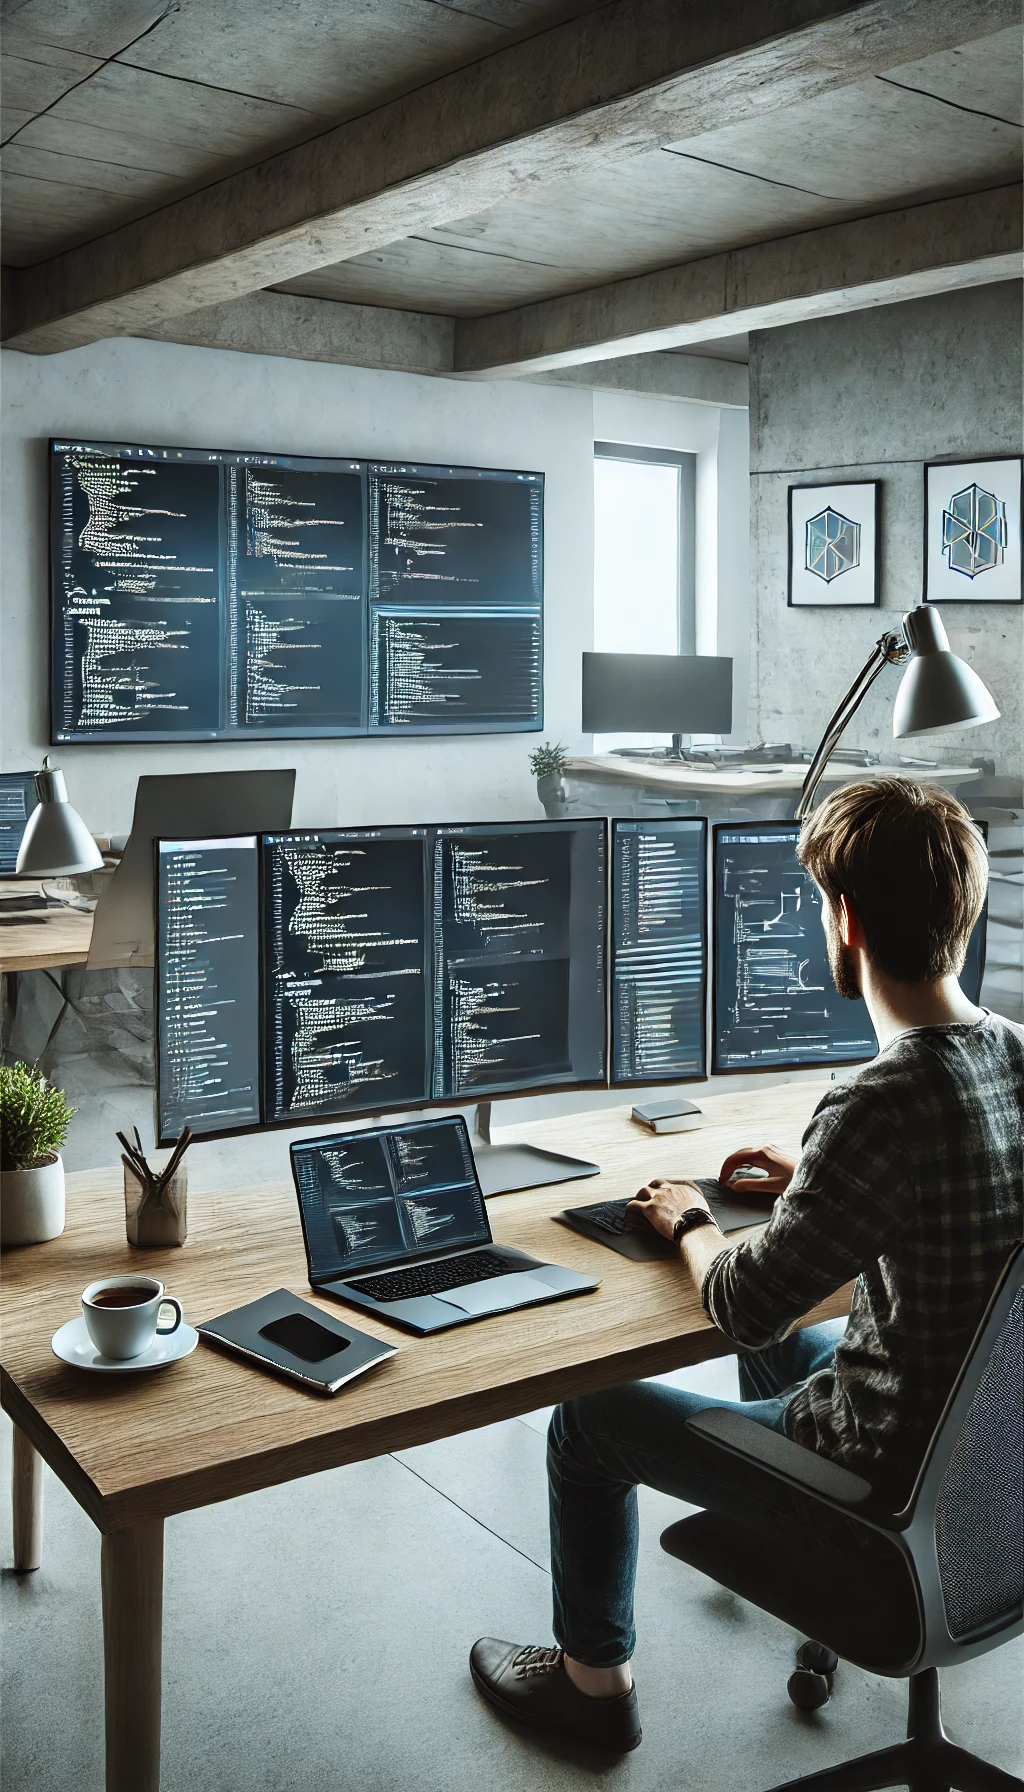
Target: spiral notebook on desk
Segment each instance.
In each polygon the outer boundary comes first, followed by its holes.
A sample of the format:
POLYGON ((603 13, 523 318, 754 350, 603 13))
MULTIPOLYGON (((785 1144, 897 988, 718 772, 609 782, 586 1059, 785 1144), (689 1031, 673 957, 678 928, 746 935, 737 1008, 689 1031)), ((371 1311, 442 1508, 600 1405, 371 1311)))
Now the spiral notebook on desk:
POLYGON ((384 1342, 331 1316, 284 1289, 280 1289, 197 1326, 202 1337, 277 1373, 327 1394, 335 1394, 345 1384, 394 1355, 398 1347, 384 1342))

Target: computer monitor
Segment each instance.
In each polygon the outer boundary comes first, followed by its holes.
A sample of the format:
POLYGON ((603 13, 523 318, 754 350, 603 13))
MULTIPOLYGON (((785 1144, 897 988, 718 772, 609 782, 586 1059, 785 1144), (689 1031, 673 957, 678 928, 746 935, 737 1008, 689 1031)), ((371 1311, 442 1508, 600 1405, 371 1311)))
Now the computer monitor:
POLYGON ((198 838, 157 842, 157 1039, 158 1137, 166 1142, 187 1126, 200 1136, 260 1125, 259 855, 256 835, 217 839, 198 838))
POLYGON ((264 1113, 268 1123, 307 1116, 361 1113, 424 1105, 430 1095, 429 946, 427 829, 383 827, 270 833, 262 841, 262 973, 264 1024, 264 1113))
POLYGON ((268 832, 259 842, 259 898, 253 899, 254 848, 250 838, 161 840, 158 852, 158 1134, 167 1140, 186 1123, 198 1134, 332 1116, 358 1117, 490 1096, 606 1084, 607 832, 604 820, 268 832), (262 1016, 261 1072, 252 1095, 254 1016, 262 1016))
POLYGON ((706 1074, 707 903, 706 898, 707 821, 687 818, 655 820, 615 820, 612 825, 611 872, 611 991, 610 1070, 612 1084, 701 1080, 706 1074))
POLYGON ((28 819, 36 805, 34 773, 30 772, 0 774, 0 876, 9 877, 15 876, 18 856, 28 819))
POLYGON ((732 728, 732 659, 727 657, 654 654, 583 653, 582 724, 585 733, 687 733, 728 734, 732 728))
POLYGON ((205 741, 365 735, 379 732, 444 733, 539 729, 542 725, 543 473, 61 439, 51 442, 51 740, 205 741))
MULTIPOLYGON (((876 1055, 877 1042, 865 1003, 840 998, 830 973, 818 888, 796 858, 799 823, 748 822, 715 824, 713 858, 713 932, 714 936, 712 1072, 717 1074, 765 1069, 797 1069, 862 1062, 876 1055)), ((978 1002, 983 969, 986 916, 984 910, 971 936, 961 984, 970 1001, 978 1002)))
POLYGON ((603 1085, 606 1077, 607 835, 604 820, 450 826, 435 830, 432 842, 432 1093, 437 1100, 603 1085))
POLYGON ((294 768, 139 777, 137 786, 132 829, 119 864, 97 903, 88 960, 88 969, 154 965, 154 842, 161 838, 182 839, 247 835, 290 825, 295 780, 294 768))
POLYGON ((507 732, 541 728, 543 706, 543 477, 542 473, 391 462, 367 466, 368 540, 369 731, 412 733, 507 732))
POLYGON ((307 1114, 362 1113, 541 1088, 603 1085, 605 1072, 606 832, 603 820, 572 822, 333 830, 265 836, 263 844, 264 1004, 266 1020, 264 1083, 267 1120, 279 1121, 307 1114))

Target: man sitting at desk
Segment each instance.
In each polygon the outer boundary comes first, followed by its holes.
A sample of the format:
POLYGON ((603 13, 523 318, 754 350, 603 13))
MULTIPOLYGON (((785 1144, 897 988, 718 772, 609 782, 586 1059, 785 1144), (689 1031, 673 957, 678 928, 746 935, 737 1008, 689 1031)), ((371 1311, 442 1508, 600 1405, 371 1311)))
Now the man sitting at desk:
MULTIPOLYGON (((1024 1029, 968 1002, 957 980, 988 883, 985 848, 965 809, 947 793, 900 780, 880 780, 837 790, 803 826, 798 855, 819 888, 832 974, 841 996, 865 999, 879 1042, 877 1058, 827 1092, 814 1113, 795 1165, 774 1147, 733 1153, 721 1167, 722 1182, 741 1164, 765 1168, 771 1180, 734 1183, 749 1200, 761 1189, 777 1199, 765 1229, 735 1247, 727 1246, 696 1187, 682 1180, 654 1180, 635 1198, 655 1230, 678 1243, 682 1265, 715 1325, 739 1347, 740 1388, 746 1415, 863 1475, 895 1510, 907 1500, 933 1430, 997 1278, 1023 1231, 1024 1029), (856 1276, 850 1319, 796 1330, 803 1315, 856 1276)), ((638 1482, 760 1528, 770 1537, 779 1515, 741 1497, 731 1468, 684 1427, 691 1414, 727 1403, 649 1381, 574 1399, 555 1410, 548 1436, 555 1648, 520 1646, 485 1638, 475 1643, 470 1660, 476 1686, 500 1712, 532 1727, 624 1753, 641 1741, 631 1670, 638 1482)))

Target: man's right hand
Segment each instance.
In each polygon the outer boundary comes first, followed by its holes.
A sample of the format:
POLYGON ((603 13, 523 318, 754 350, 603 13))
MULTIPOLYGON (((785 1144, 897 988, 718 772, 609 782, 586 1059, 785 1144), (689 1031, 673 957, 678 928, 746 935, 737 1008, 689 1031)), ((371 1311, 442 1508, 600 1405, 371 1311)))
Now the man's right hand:
POLYGON ((744 1149, 733 1152, 725 1160, 719 1173, 719 1181, 732 1191, 755 1203, 759 1200, 773 1200, 783 1193, 789 1185, 796 1166, 795 1161, 776 1147, 770 1145, 765 1147, 744 1149), (739 1177, 730 1181, 736 1171, 756 1167, 768 1173, 762 1177, 739 1177))

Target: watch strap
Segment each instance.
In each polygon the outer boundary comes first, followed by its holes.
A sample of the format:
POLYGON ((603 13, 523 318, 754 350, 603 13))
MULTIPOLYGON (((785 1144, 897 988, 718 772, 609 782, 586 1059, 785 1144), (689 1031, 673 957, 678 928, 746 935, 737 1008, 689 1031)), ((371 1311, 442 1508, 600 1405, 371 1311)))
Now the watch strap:
POLYGON ((699 1226, 706 1224, 718 1225, 713 1215, 704 1207, 695 1206, 686 1210, 677 1220, 674 1227, 672 1236, 674 1244, 678 1245, 684 1235, 699 1226))

